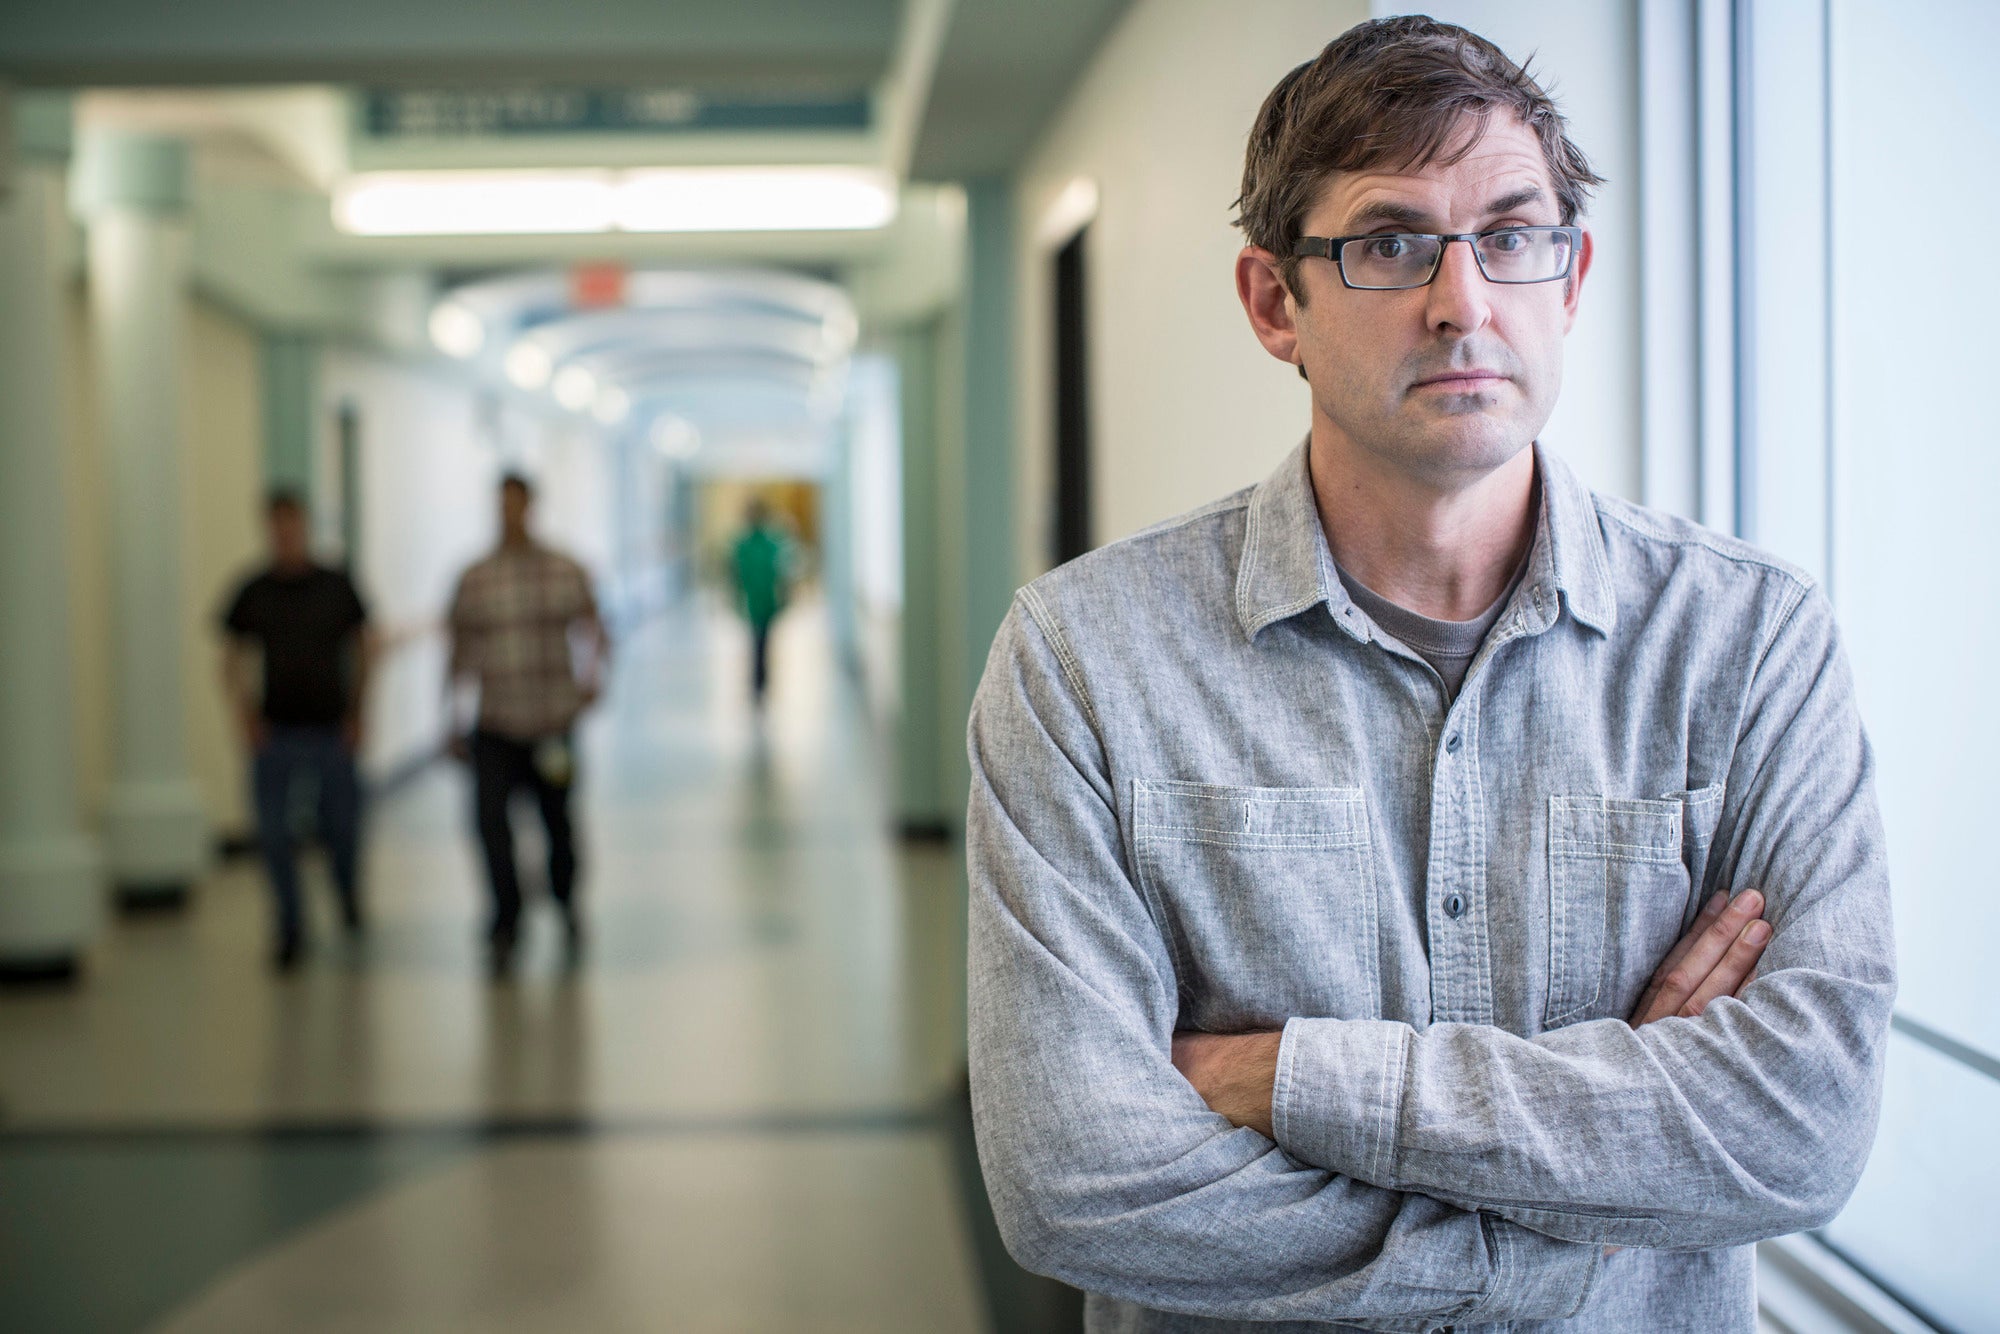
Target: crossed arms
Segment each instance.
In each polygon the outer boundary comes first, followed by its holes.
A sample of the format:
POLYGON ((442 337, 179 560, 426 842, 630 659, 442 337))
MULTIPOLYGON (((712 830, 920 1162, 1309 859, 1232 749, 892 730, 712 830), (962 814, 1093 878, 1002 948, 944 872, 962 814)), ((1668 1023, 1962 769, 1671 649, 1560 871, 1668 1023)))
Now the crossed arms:
POLYGON ((1292 1018, 1272 1053, 1269 1133, 1220 1115, 1173 1062, 1179 988, 1171 958, 1129 875, 1100 733, 1063 662, 1056 629, 1020 600, 996 643, 971 721, 970 1045, 980 1155, 1003 1234, 1022 1263, 1086 1288, 1162 1309, 1249 1320, 1323 1320, 1394 1330, 1418 1322, 1564 1318, 1584 1305, 1606 1244, 1706 1250, 1815 1225, 1839 1209, 1858 1175, 1871 1135, 1892 982, 1886 892, 1867 756, 1824 602, 1809 598, 1787 615, 1765 657, 1790 667, 1758 676, 1743 709, 1710 878, 1761 887, 1771 930, 1758 975, 1735 986, 1725 966, 1697 1015, 1661 987, 1633 1018, 1658 1022, 1590 1021, 1528 1039, 1476 1025, 1292 1018))

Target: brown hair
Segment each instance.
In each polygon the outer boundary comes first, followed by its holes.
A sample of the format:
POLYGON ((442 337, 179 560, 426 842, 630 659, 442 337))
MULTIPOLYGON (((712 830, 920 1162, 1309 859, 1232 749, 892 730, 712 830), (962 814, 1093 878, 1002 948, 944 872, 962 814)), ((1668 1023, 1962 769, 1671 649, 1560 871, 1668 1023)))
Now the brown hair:
POLYGON ((1490 41, 1467 30, 1423 15, 1370 20, 1352 27, 1282 79, 1265 100, 1248 141, 1237 220, 1248 241, 1277 255, 1285 282, 1297 298, 1297 261, 1291 253, 1307 214, 1332 173, 1387 166, 1404 170, 1457 161, 1470 151, 1495 107, 1514 113, 1539 139, 1565 226, 1580 216, 1589 189, 1603 183, 1568 136, 1562 114, 1536 80, 1490 41), (1476 133, 1460 136, 1469 117, 1476 133))

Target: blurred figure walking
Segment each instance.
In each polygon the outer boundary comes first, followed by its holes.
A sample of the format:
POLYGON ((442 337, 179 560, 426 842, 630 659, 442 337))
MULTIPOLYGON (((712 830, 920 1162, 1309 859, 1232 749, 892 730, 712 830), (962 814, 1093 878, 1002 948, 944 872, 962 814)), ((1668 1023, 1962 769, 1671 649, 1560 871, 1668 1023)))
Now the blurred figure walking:
POLYGON ((266 502, 269 565, 241 584, 222 615, 224 689, 251 755, 252 791, 258 842, 274 896, 275 967, 288 972, 300 962, 305 936, 293 822, 298 782, 308 778, 314 789, 317 831, 328 853, 343 924, 351 938, 364 927, 358 871, 361 800, 356 758, 361 739, 363 701, 373 652, 366 608, 346 573, 314 563, 310 553, 308 515, 298 495, 278 490, 266 502))
POLYGON ((548 890, 563 916, 567 949, 573 962, 581 947, 582 929, 576 897, 578 862, 570 805, 576 778, 574 721, 601 693, 609 662, 609 640, 597 610, 588 575, 577 561, 534 540, 528 529, 534 489, 525 477, 509 473, 499 485, 501 538, 496 549, 463 573, 450 606, 447 714, 454 752, 473 766, 475 820, 492 892, 491 963, 496 974, 508 970, 519 937, 522 902, 509 807, 515 793, 532 794, 547 834, 548 890), (477 686, 476 722, 464 729, 459 700, 464 683, 477 686))
POLYGON ((768 644, 771 625, 786 604, 791 576, 792 545, 788 536, 775 522, 767 505, 760 499, 752 499, 746 510, 746 530, 737 538, 732 551, 731 568, 752 636, 751 685, 753 702, 762 705, 768 685, 768 644))

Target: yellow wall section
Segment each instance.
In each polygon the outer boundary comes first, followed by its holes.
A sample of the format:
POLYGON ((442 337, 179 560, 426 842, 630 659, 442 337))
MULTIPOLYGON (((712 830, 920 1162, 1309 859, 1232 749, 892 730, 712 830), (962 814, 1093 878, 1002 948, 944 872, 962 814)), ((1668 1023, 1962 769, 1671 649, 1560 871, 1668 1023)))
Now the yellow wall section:
MULTIPOLYGON (((247 827, 242 756, 219 695, 216 619, 219 601, 260 555, 262 478, 257 336, 246 324, 213 305, 194 300, 187 311, 182 409, 181 471, 183 642, 183 688, 189 763, 215 830, 239 833, 247 827)), ((81 806, 94 819, 111 778, 114 713, 106 477, 85 293, 80 284, 70 293, 66 325, 70 441, 66 454, 68 565, 71 590, 77 773, 81 806)))

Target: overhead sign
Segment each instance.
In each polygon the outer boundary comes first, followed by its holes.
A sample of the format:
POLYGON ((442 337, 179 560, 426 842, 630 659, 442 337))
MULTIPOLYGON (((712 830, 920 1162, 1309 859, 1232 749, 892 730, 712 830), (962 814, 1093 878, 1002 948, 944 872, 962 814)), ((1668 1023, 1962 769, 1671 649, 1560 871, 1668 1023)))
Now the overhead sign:
POLYGON ((863 92, 818 96, 725 96, 682 88, 598 89, 523 88, 488 90, 376 89, 364 95, 364 131, 379 138, 432 138, 627 133, 655 134, 711 131, 849 131, 869 128, 871 101, 863 92))

